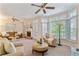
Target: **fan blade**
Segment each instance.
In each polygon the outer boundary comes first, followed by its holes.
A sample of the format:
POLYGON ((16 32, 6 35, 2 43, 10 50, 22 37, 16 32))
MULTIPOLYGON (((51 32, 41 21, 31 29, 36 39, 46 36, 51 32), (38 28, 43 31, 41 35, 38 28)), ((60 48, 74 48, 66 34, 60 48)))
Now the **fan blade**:
POLYGON ((55 9, 55 7, 44 7, 47 9, 55 9))
POLYGON ((44 3, 43 6, 44 7, 48 4, 46 3, 44 3))
POLYGON ((44 8, 43 11, 45 15, 46 13, 45 9, 44 8))
POLYGON ((39 9, 34 13, 36 14, 41 10, 39 9))
POLYGON ((20 21, 13 16, 12 19, 14 22, 16 21, 20 21))
POLYGON ((42 7, 34 4, 30 4, 33 6, 42 7))

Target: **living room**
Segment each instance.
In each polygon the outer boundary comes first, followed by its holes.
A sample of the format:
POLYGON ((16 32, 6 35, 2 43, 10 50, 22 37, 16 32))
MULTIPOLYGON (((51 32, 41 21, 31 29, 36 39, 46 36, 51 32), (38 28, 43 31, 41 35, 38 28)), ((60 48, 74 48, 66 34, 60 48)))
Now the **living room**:
POLYGON ((3 56, 79 56, 79 28, 78 24, 79 26, 79 20, 78 22, 79 16, 79 4, 77 3, 0 3, 0 40, 1 38, 0 43, 1 41, 0 46, 1 44, 0 49, 0 55, 3 56), (3 47, 4 45, 4 49, 3 47))

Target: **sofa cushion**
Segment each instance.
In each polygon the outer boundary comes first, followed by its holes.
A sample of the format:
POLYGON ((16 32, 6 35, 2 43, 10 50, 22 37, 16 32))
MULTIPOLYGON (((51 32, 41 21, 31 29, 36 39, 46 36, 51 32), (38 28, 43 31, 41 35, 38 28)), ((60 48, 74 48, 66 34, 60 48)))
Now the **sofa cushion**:
POLYGON ((16 53, 12 53, 3 55, 1 56, 24 56, 24 46, 18 46, 20 47, 16 47, 16 53))
POLYGON ((11 53, 15 53, 16 51, 16 49, 13 43, 11 42, 5 42, 4 44, 4 48, 6 52, 6 53, 10 54, 11 53))
POLYGON ((11 42, 13 43, 15 47, 23 46, 23 44, 19 42, 11 42))
POLYGON ((5 38, 0 37, 0 55, 2 55, 6 54, 4 47, 4 44, 7 40, 7 42, 9 41, 5 38))

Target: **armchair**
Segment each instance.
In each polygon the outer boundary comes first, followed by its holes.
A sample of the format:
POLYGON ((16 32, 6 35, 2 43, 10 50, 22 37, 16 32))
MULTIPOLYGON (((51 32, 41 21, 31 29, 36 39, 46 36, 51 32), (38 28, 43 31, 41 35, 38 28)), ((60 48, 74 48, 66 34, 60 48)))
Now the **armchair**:
POLYGON ((46 36, 43 38, 46 43, 48 43, 49 46, 56 47, 56 39, 53 37, 49 37, 49 35, 47 33, 46 36))

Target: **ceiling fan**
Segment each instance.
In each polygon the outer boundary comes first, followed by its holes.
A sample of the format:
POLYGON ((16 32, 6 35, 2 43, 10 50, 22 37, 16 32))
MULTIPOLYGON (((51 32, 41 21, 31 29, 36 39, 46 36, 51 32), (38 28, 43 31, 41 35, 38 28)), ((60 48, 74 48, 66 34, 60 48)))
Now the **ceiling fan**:
POLYGON ((34 13, 36 14, 41 10, 43 10, 43 13, 46 14, 46 9, 55 9, 55 7, 53 7, 45 6, 49 3, 44 3, 41 5, 30 4, 33 6, 39 7, 39 9, 34 13))

